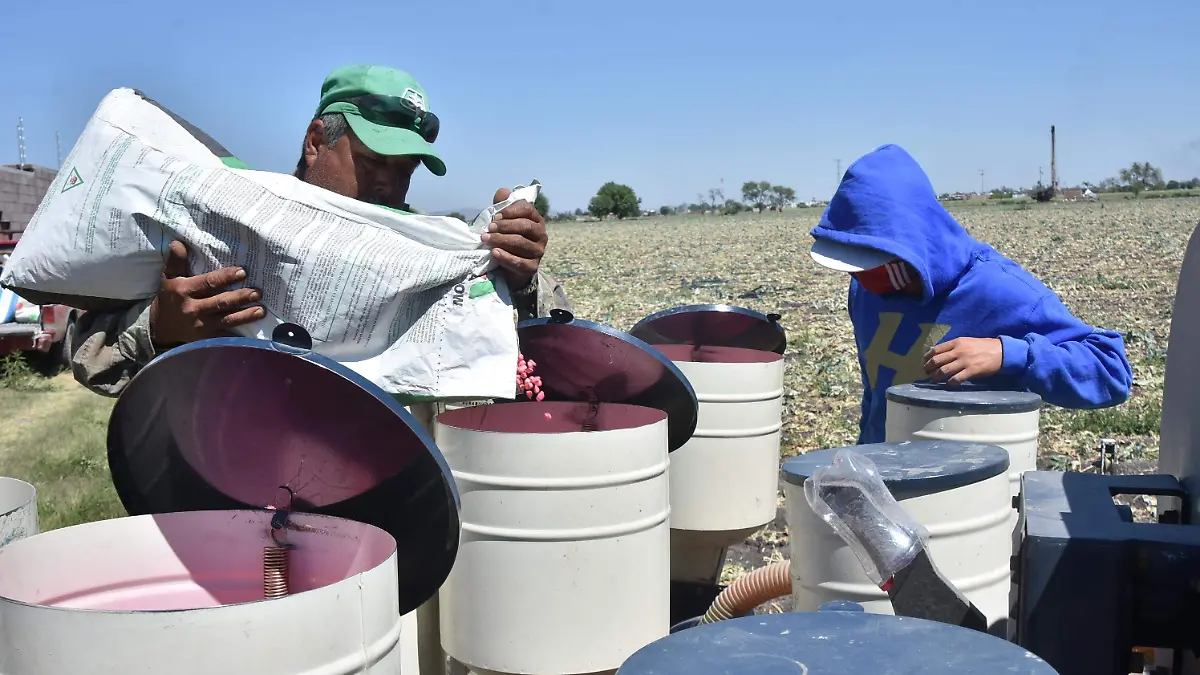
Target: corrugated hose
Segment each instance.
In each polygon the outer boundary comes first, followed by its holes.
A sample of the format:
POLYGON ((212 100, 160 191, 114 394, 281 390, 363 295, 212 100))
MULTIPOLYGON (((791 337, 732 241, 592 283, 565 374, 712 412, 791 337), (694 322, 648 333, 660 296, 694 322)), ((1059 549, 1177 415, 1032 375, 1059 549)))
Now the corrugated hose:
POLYGON ((756 607, 767 601, 790 594, 792 590, 790 561, 783 560, 749 572, 730 583, 716 598, 698 624, 703 625, 746 615, 756 607))

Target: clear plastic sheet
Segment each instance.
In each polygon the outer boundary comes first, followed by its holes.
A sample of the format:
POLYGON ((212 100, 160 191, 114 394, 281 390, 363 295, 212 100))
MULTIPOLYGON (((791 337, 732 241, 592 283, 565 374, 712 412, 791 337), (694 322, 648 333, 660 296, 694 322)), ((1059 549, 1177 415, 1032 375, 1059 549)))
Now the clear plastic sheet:
POLYGON ((837 452, 831 465, 816 470, 804 483, 804 494, 811 508, 834 529, 853 551, 870 579, 877 585, 882 585, 896 573, 909 565, 924 547, 927 534, 922 526, 906 512, 888 490, 874 463, 863 455, 844 449, 837 452))

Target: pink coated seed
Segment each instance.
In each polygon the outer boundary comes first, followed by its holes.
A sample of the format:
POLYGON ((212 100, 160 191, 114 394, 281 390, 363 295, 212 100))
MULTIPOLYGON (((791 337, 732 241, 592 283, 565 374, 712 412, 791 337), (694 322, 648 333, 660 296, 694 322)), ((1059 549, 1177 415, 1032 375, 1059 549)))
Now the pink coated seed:
MULTIPOLYGON (((540 402, 544 400, 545 396, 544 392, 538 391, 536 394, 536 401, 540 402)), ((547 419, 550 419, 550 413, 546 413, 547 419)))
POLYGON ((543 414, 546 420, 552 420, 552 416, 551 413, 547 412, 543 414))
POLYGON ((530 391, 526 391, 525 394, 528 400, 533 398, 533 393, 530 391))

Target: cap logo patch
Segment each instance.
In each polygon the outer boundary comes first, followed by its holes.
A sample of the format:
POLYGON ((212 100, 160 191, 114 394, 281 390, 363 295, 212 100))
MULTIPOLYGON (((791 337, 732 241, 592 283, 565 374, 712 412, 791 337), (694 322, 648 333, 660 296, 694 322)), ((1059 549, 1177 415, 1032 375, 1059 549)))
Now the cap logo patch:
POLYGON ((410 87, 406 89, 401 98, 409 102, 423 112, 427 112, 424 96, 418 91, 410 87))

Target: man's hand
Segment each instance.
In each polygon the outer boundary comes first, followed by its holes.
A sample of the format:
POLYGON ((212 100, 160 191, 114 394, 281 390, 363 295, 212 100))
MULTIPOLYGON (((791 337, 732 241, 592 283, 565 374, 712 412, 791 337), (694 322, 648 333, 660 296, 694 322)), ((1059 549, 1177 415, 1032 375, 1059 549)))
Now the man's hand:
POLYGON ((958 338, 937 345, 924 355, 924 370, 933 382, 946 382, 952 386, 958 386, 969 380, 988 377, 999 372, 1003 363, 1003 351, 1002 342, 995 338, 958 338))
MULTIPOLYGON (((492 248, 492 255, 504 271, 510 287, 514 290, 525 288, 536 274, 548 240, 543 217, 530 203, 523 201, 511 205, 500 212, 481 239, 492 248)), ((495 193, 493 204, 500 203, 510 196, 511 190, 502 188, 495 193)))
POLYGON ((182 242, 174 241, 169 245, 169 255, 159 290, 150 308, 150 325, 152 340, 156 345, 168 346, 214 337, 236 326, 250 323, 263 317, 266 311, 260 306, 244 307, 262 297, 257 290, 249 288, 225 291, 226 287, 245 278, 244 270, 234 267, 219 269, 200 276, 188 277, 188 253, 182 242))

